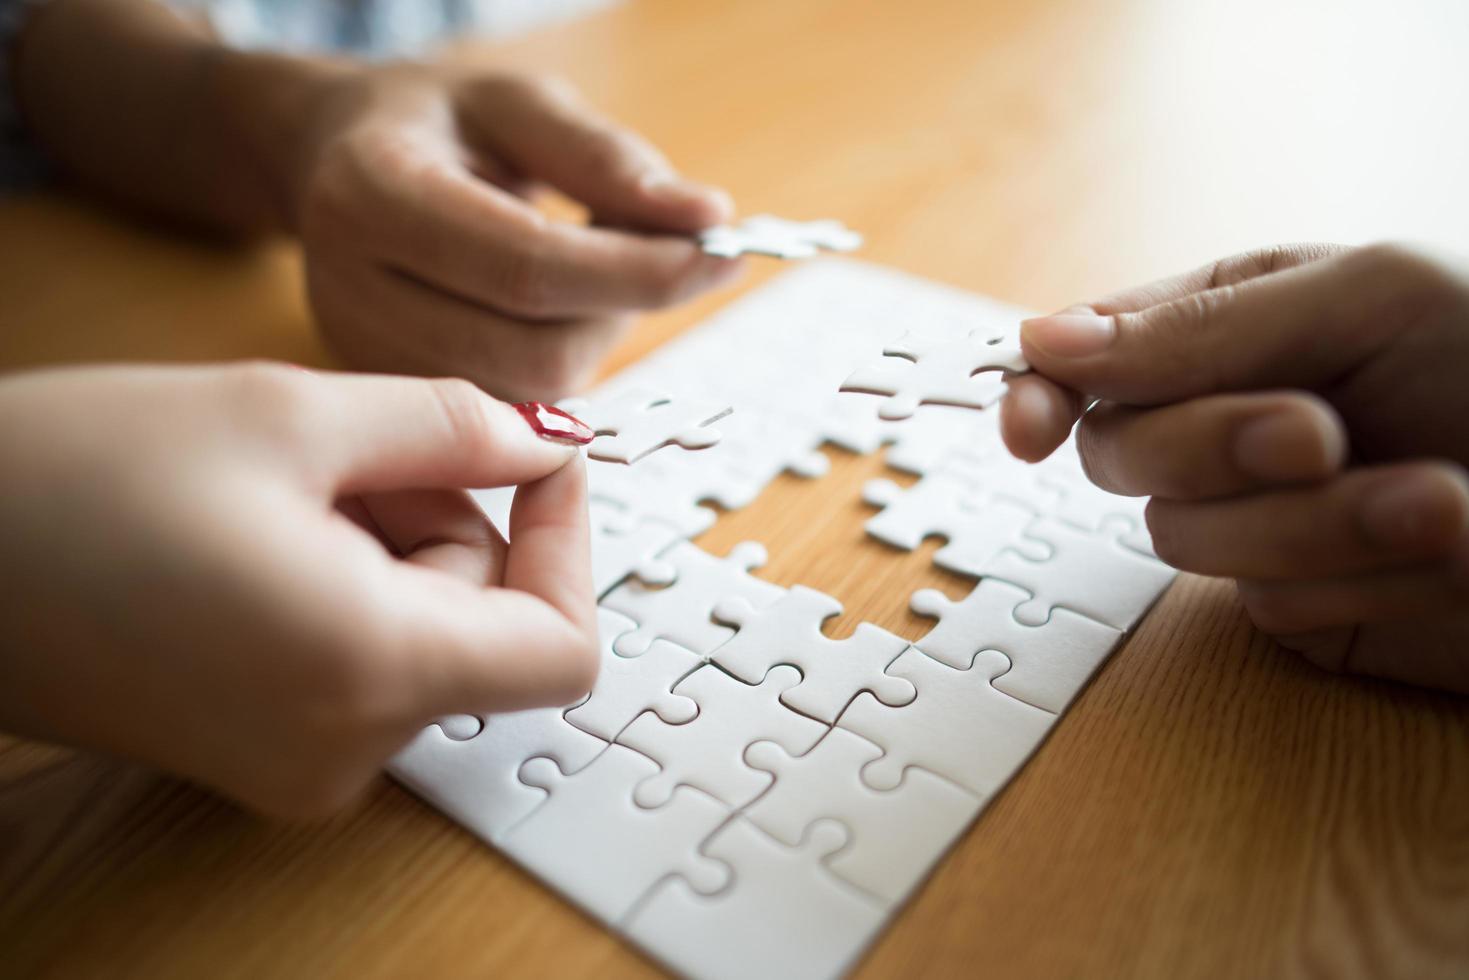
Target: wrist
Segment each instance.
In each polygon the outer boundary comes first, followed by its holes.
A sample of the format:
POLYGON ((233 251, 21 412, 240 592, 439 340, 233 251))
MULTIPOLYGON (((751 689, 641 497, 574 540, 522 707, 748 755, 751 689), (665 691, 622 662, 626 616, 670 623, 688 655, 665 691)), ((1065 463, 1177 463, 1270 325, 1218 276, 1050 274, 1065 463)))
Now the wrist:
POLYGON ((213 63, 208 73, 208 98, 220 126, 224 152, 232 155, 248 172, 256 211, 267 230, 293 232, 297 229, 301 191, 322 137, 323 108, 346 81, 355 77, 362 69, 352 61, 274 55, 221 48, 211 53, 213 63))

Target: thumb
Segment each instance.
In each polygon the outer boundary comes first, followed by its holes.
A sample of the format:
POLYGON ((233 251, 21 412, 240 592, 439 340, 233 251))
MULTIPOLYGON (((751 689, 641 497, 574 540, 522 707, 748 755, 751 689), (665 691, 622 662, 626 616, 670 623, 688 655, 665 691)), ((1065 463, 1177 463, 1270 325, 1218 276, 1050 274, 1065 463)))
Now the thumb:
POLYGON ((734 205, 724 191, 680 177, 662 155, 643 138, 607 120, 584 103, 572 86, 551 79, 498 79, 472 89, 465 101, 465 111, 471 118, 485 123, 483 139, 518 172, 553 186, 589 207, 598 223, 642 229, 691 234, 731 219, 734 205))
POLYGON ((592 430, 575 418, 534 402, 514 406, 492 398, 462 379, 421 379, 386 376, 323 373, 312 376, 312 392, 302 424, 313 449, 313 465, 323 468, 322 478, 339 495, 410 489, 495 487, 526 484, 556 472, 577 456, 577 446, 591 441, 592 430))
POLYGON ((1022 350, 1034 369, 1057 383, 1092 396, 1135 405, 1154 405, 1217 392, 1288 387, 1318 388, 1361 364, 1404 328, 1403 297, 1421 289, 1429 277, 1443 278, 1434 263, 1413 251, 1395 246, 1375 246, 1342 253, 1253 279, 1185 295, 1133 311, 1099 312, 1094 306, 1025 321, 1021 329, 1022 350))

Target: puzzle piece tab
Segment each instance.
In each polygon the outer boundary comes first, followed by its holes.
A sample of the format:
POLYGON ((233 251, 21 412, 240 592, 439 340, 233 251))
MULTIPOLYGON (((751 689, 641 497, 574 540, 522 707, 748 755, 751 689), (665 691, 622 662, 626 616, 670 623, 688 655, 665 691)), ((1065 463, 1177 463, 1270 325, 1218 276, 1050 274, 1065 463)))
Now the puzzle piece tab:
POLYGON ((746 600, 735 598, 718 603, 714 618, 740 627, 734 637, 713 653, 712 662, 749 683, 758 683, 777 665, 788 664, 800 668, 801 681, 780 697, 791 708, 830 724, 859 691, 871 691, 886 704, 902 705, 913 699, 912 685, 883 671, 908 645, 906 641, 874 625, 863 622, 849 639, 833 641, 821 633, 822 622, 841 613, 843 606, 829 595, 798 585, 764 609, 756 609, 746 600))
POLYGON ((566 722, 559 707, 490 715, 483 720, 482 729, 464 741, 452 738, 437 724, 424 729, 387 764, 394 777, 487 842, 493 842, 539 807, 546 794, 518 779, 519 768, 528 759, 540 757, 572 774, 592 761, 608 744, 566 722))
POLYGON ((883 905, 837 879, 823 866, 823 860, 843 847, 849 835, 839 824, 827 820, 811 828, 799 847, 788 847, 737 816, 704 844, 704 854, 727 863, 732 870, 733 884, 719 893, 703 897, 681 880, 661 882, 623 926, 627 935, 678 973, 703 980, 754 980, 790 977, 806 980, 832 980, 845 974, 886 915, 883 905))
POLYGON ((745 218, 741 223, 707 229, 698 236, 701 248, 707 254, 731 259, 744 254, 757 254, 789 260, 814 257, 819 251, 851 252, 862 246, 862 236, 835 220, 793 221, 765 214, 745 218))
POLYGON ((802 753, 820 738, 826 726, 781 706, 779 698, 801 678, 798 672, 789 666, 771 670, 760 685, 743 684, 714 667, 705 664, 675 686, 672 693, 691 698, 698 704, 698 715, 686 724, 669 725, 650 713, 642 714, 618 736, 618 742, 636 749, 658 763, 662 770, 639 783, 633 796, 639 806, 660 807, 677 785, 691 785, 737 809, 756 797, 769 783, 768 775, 746 766, 743 755, 748 744, 761 739, 774 740, 793 753, 802 753))
POLYGON ((597 435, 587 449, 593 459, 624 463, 632 463, 662 447, 676 444, 688 450, 705 449, 718 442, 721 434, 709 425, 732 412, 729 406, 703 400, 676 398, 645 390, 632 389, 590 401, 574 399, 562 403, 562 407, 581 418, 597 435))
POLYGON ((1001 372, 1018 373, 1030 370, 1018 346, 1010 345, 993 330, 980 329, 961 340, 925 338, 911 333, 883 349, 884 359, 850 374, 839 390, 889 396, 879 410, 879 418, 897 420, 910 418, 921 403, 984 409, 998 401, 1007 390, 1001 372))

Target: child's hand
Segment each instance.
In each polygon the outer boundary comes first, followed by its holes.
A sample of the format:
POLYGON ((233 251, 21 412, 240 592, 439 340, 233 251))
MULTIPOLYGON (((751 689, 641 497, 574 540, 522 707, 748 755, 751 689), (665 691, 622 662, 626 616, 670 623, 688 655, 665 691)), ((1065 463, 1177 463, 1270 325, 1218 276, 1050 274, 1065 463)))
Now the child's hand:
POLYGON ((106 368, 31 373, 0 380, 0 625, 0 729, 116 752, 195 778, 268 813, 321 814, 351 799, 419 728, 439 715, 566 703, 590 687, 597 665, 583 466, 574 447, 538 437, 516 411, 462 382, 322 374, 268 365, 212 368, 106 368), (518 484, 508 546, 459 487, 518 484))
POLYGON ((1082 418, 1077 440, 1088 472, 1100 486, 1119 493, 1153 496, 1146 515, 1159 555, 1179 569, 1236 578, 1244 603, 1257 625, 1320 664, 1469 692, 1469 271, 1441 257, 1393 245, 1350 250, 1318 246, 1277 249, 1231 258, 1190 274, 1028 322, 1022 328, 1023 349, 1038 374, 1017 379, 1003 409, 1007 444, 1022 458, 1040 459, 1062 442, 1086 401, 1101 399, 1082 418))
POLYGON ((679 178, 652 145, 597 115, 564 83, 507 74, 464 74, 417 65, 360 69, 332 83, 314 115, 298 167, 294 221, 304 243, 311 301, 326 338, 350 364, 367 369, 467 377, 503 398, 553 400, 581 386, 626 327, 629 313, 677 303, 731 279, 740 263, 704 255, 690 235, 731 217, 732 205, 723 192, 679 178), (542 185, 555 187, 588 208, 592 226, 547 220, 524 199, 542 185))

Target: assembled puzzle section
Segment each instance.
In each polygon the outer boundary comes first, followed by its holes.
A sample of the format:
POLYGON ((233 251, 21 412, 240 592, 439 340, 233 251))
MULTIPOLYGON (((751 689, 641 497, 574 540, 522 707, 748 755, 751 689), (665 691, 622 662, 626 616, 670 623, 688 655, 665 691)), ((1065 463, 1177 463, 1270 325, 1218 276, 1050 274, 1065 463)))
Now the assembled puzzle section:
MULTIPOLYGON (((1086 480, 1070 442, 1039 467, 1015 462, 1001 446, 995 413, 931 403, 904 374, 905 421, 883 419, 878 400, 836 390, 895 337, 909 331, 939 349, 1012 330, 1022 311, 883 269, 840 259, 803 264, 597 388, 588 399, 633 412, 633 422, 601 422, 620 462, 589 462, 590 514, 602 668, 590 695, 567 706, 501 715, 445 717, 421 733, 390 766, 396 778, 673 970, 693 978, 835 977, 846 971, 969 824, 1041 745, 1057 718, 1173 576, 1151 553, 1139 501, 1103 494, 1086 480), (758 575, 776 541, 740 543, 724 555, 711 555, 687 540, 713 525, 717 510, 746 506, 781 472, 817 479, 825 470, 824 442, 861 454, 885 451, 890 465, 921 477, 912 487, 877 480, 865 487, 869 532, 895 548, 913 548, 928 535, 946 538, 936 561, 975 581, 966 596, 919 590, 910 607, 935 623, 911 643, 869 623, 836 641, 820 632, 841 601, 800 585, 783 588, 758 575), (637 412, 694 405, 643 429, 637 412), (735 406, 735 413, 709 424, 719 406, 735 406)), ((513 490, 475 490, 475 498, 506 534, 513 490)), ((913 359, 886 367, 924 371, 921 348, 903 347, 913 359)))

